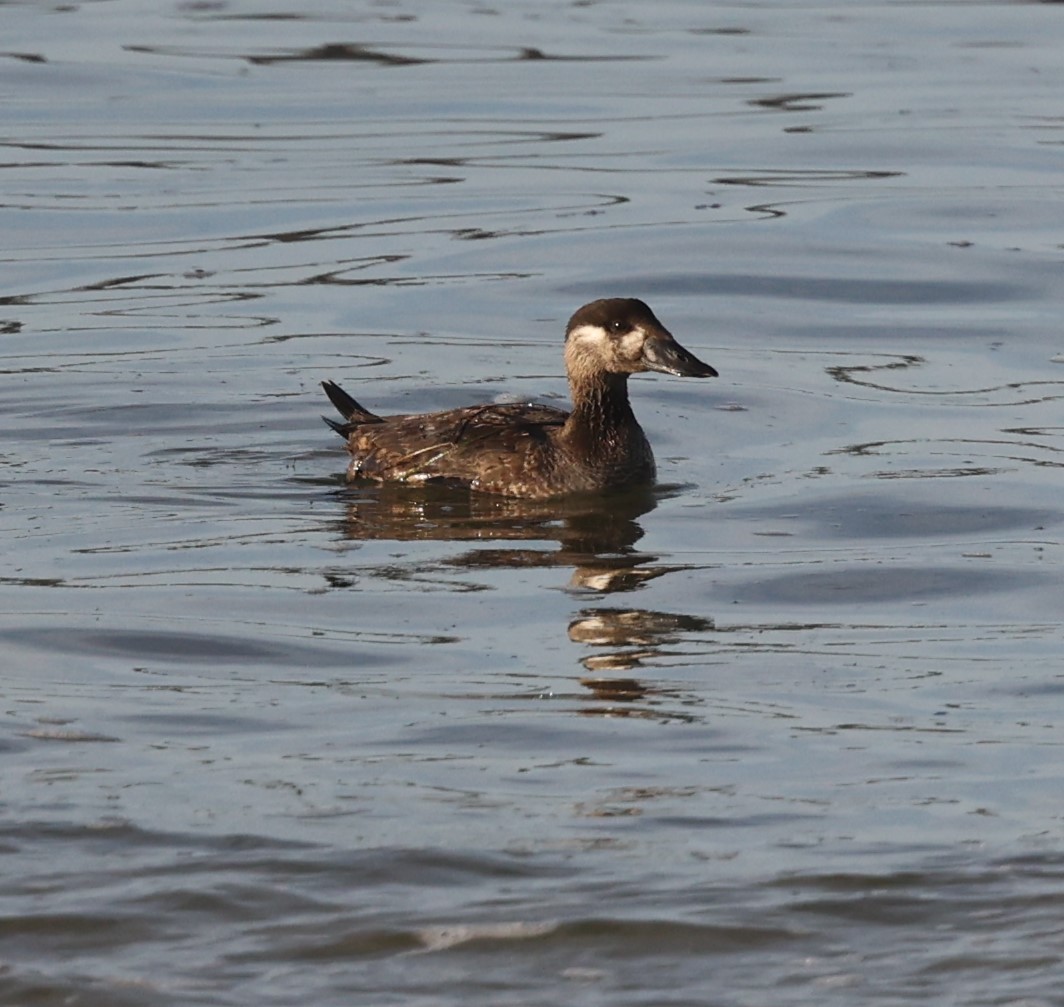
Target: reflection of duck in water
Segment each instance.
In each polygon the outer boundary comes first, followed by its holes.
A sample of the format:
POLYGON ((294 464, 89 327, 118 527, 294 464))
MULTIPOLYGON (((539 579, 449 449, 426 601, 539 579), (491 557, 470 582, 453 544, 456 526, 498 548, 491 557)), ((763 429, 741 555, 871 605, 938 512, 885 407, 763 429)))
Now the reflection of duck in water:
POLYGON ((471 493, 462 488, 432 483, 424 486, 399 484, 345 487, 339 497, 347 506, 342 532, 346 538, 362 540, 389 539, 397 541, 515 541, 556 542, 571 560, 600 553, 627 554, 645 533, 639 519, 678 490, 672 487, 644 488, 607 495, 578 495, 556 500, 527 500, 471 493))
POLYGON ((529 499, 547 499, 571 493, 600 491, 650 484, 656 475, 652 450, 630 407, 627 384, 629 374, 650 371, 697 377, 715 376, 717 372, 678 344, 642 300, 606 298, 583 306, 568 322, 564 353, 573 404, 572 412, 534 404, 487 404, 428 414, 379 417, 366 410, 332 381, 323 382, 324 390, 347 422, 326 421, 347 439, 352 458, 347 476, 389 482, 453 484, 484 492, 529 499))
POLYGON ((444 485, 387 484, 379 487, 360 487, 344 491, 345 515, 340 530, 345 539, 362 540, 476 542, 477 547, 442 561, 444 566, 474 570, 514 567, 573 567, 571 587, 602 593, 631 590, 648 581, 680 568, 656 564, 657 556, 635 550, 634 546, 645 534, 639 519, 654 509, 670 490, 644 488, 606 495, 577 495, 555 500, 526 500, 472 493, 444 485), (543 548, 548 542, 558 545, 557 551, 543 548))

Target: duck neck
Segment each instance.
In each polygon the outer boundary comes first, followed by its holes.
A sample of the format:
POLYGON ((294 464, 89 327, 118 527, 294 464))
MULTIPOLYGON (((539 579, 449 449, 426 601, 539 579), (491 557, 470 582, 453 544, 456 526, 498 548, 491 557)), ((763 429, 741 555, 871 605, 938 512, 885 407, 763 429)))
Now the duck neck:
POLYGON ((585 439, 591 451, 606 449, 623 441, 628 433, 639 428, 631 408, 628 395, 628 375, 603 373, 584 377, 579 381, 571 383, 573 406, 567 426, 571 437, 585 439))

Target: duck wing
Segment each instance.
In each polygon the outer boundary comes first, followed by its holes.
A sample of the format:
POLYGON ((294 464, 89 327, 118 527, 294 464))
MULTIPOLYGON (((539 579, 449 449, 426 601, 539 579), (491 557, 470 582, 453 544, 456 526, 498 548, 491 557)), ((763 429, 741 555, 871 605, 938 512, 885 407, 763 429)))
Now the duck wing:
POLYGON ((469 484, 518 478, 531 467, 542 466, 542 458, 550 452, 552 439, 565 423, 569 413, 550 406, 526 403, 518 404, 487 404, 434 413, 393 416, 354 424, 348 438, 348 447, 353 457, 348 475, 390 481, 416 482, 439 481, 469 484))

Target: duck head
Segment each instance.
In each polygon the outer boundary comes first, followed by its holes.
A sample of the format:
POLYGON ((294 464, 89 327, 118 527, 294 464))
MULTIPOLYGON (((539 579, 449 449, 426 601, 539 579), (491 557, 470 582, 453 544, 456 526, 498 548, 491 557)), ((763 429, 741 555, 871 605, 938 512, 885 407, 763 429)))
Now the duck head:
POLYGON ((568 372, 576 379, 597 374, 630 374, 653 371, 688 377, 717 377, 717 370, 700 360, 678 343, 642 300, 628 298, 599 299, 582 307, 570 318, 566 333, 565 356, 568 372))

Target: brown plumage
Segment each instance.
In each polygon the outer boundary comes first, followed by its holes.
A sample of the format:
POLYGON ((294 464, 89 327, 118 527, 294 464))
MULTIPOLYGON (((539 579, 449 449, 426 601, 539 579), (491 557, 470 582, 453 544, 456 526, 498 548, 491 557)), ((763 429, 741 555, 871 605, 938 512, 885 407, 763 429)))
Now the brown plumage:
POLYGON ((322 385, 345 422, 325 421, 345 438, 352 457, 347 476, 389 482, 454 484, 483 492, 530 499, 546 499, 571 493, 603 491, 651 483, 656 475, 653 453, 628 403, 628 376, 648 370, 693 377, 715 376, 717 372, 679 345, 642 300, 617 298, 595 301, 580 308, 568 322, 564 355, 574 409, 570 412, 538 404, 485 404, 425 414, 406 414, 381 417, 371 413, 330 380, 322 385))

